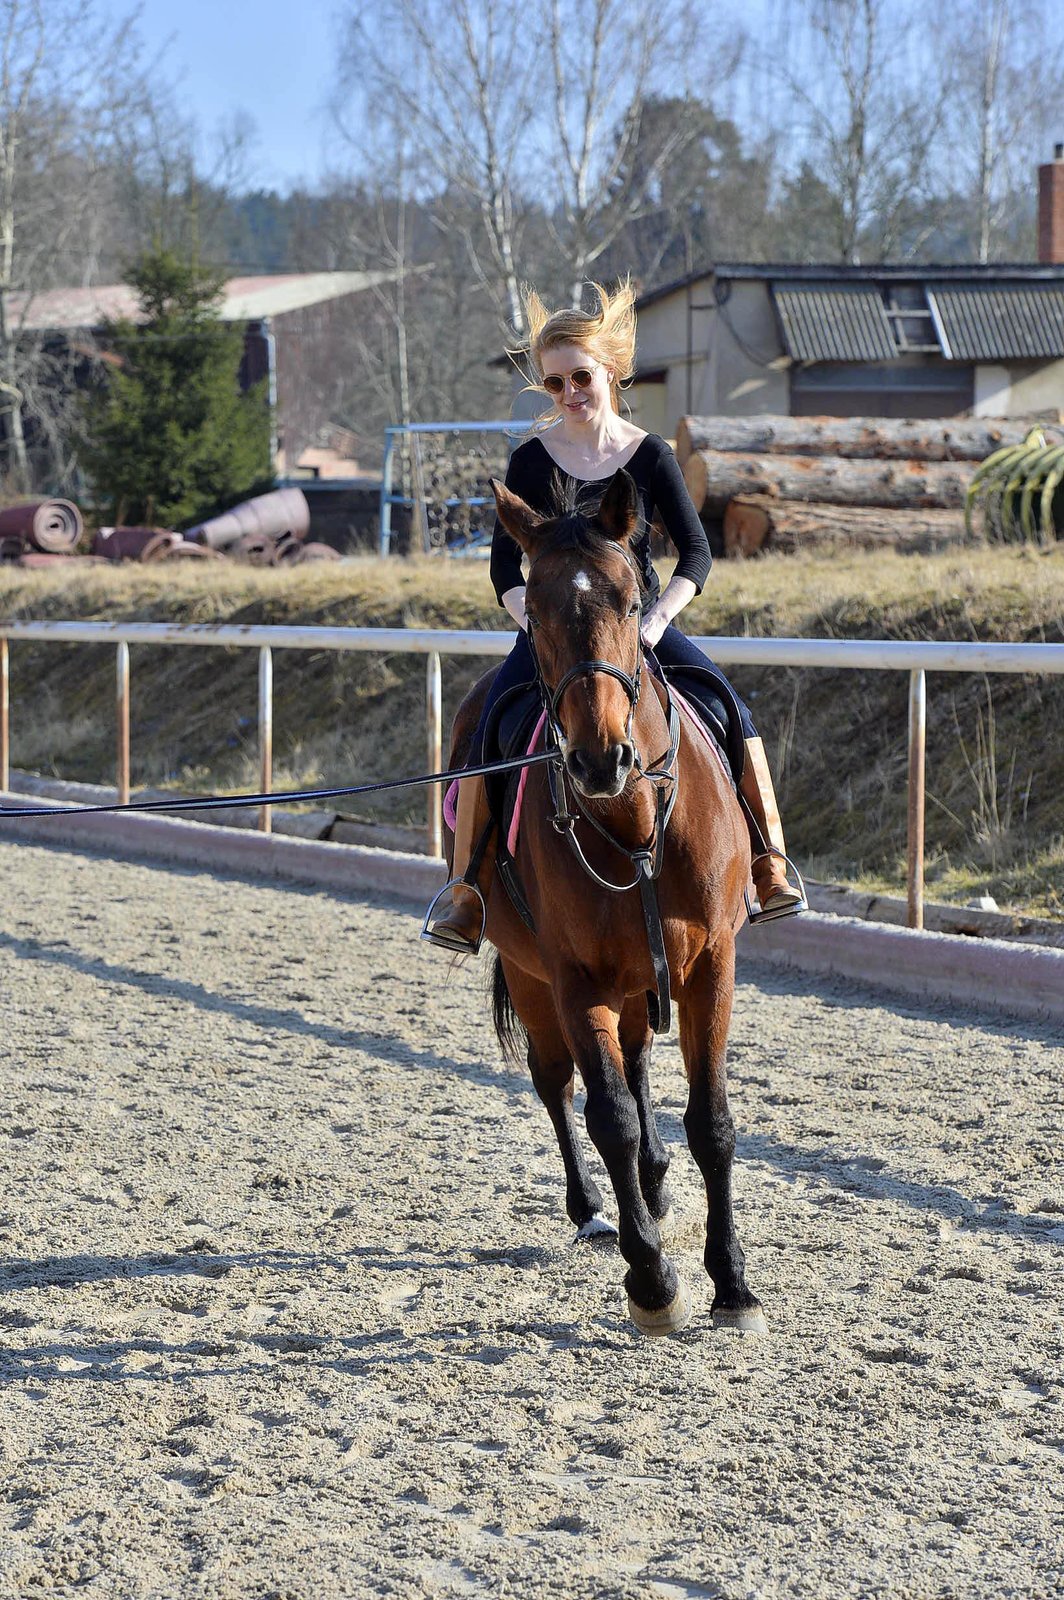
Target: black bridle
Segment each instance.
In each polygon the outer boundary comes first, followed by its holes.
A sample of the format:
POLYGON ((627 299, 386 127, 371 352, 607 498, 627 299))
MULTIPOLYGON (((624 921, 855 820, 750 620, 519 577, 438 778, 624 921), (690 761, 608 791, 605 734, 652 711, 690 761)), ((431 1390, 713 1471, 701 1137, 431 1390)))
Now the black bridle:
MULTIPOLYGON (((626 893, 638 885, 657 991, 647 991, 648 1017, 654 1032, 667 1032, 671 1021, 670 978, 656 887, 663 865, 665 836, 678 793, 677 766, 681 723, 665 677, 659 676, 665 695, 664 709, 669 731, 669 745, 662 759, 645 768, 637 748, 633 767, 638 779, 648 781, 655 789, 654 825, 649 843, 631 849, 621 842, 588 810, 568 780, 561 748, 568 741, 559 721, 559 708, 564 694, 573 683, 591 675, 608 675, 621 682, 629 698, 629 712, 624 736, 634 747, 633 724, 642 689, 645 654, 641 638, 637 636, 636 667, 631 674, 613 662, 600 659, 583 660, 567 670, 553 689, 544 679, 530 620, 527 637, 547 718, 548 745, 554 744, 557 759, 546 767, 554 814, 551 819, 555 831, 565 837, 582 869, 599 887, 613 893, 626 893), (629 882, 617 883, 603 877, 590 863, 575 832, 577 818, 583 818, 612 848, 627 859, 634 870, 629 882)), ((625 549, 618 547, 632 568, 636 567, 625 549)))
POLYGON ((624 737, 631 741, 633 721, 641 690, 643 655, 641 643, 638 648, 636 671, 632 676, 615 664, 604 660, 591 660, 578 663, 566 672, 555 689, 551 692, 545 684, 530 631, 532 651, 552 733, 559 744, 565 739, 558 720, 558 709, 565 693, 573 682, 592 674, 603 674, 611 676, 621 682, 629 698, 630 709, 624 737))

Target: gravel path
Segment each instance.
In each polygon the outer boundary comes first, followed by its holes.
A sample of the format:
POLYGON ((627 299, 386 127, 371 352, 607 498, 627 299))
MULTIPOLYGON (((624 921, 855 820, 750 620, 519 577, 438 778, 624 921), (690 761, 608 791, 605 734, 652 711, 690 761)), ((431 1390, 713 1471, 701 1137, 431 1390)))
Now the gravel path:
POLYGON ((683 1076, 675 1040, 659 1045, 655 1085, 681 1213, 671 1248, 696 1293, 696 1320, 676 1339, 642 1343, 623 1319, 620 1258, 570 1246, 554 1135, 523 1074, 503 1068, 486 1015, 486 962, 451 971, 395 906, 4 843, 0 848, 1 1155, 6 1183, 0 1215, 0 1594, 284 1600, 372 1595, 557 1597, 1002 1596, 1064 1594, 1063 1041, 1042 1030, 884 1000, 856 987, 817 988, 746 966, 733 1031, 733 1105, 741 1137, 736 1209, 752 1278, 771 1324, 768 1338, 713 1333, 699 1255, 705 1203, 682 1137, 683 1076))

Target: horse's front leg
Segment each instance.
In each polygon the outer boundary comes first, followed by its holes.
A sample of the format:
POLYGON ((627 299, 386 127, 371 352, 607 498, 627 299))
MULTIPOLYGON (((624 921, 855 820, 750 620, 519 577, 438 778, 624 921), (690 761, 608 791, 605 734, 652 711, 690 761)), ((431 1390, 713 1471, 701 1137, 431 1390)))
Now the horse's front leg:
POLYGON ((662 1250, 660 1232, 644 1197, 639 1170, 641 1131, 637 1102, 625 1079, 624 1062, 619 1035, 620 1013, 603 1004, 589 1004, 586 996, 574 991, 560 996, 559 1011, 570 1047, 586 1087, 585 1121, 588 1133, 603 1159, 616 1195, 619 1218, 619 1248, 629 1266, 625 1279, 631 1317, 641 1332, 650 1335, 670 1334, 684 1325, 690 1317, 690 1295, 662 1250))
POLYGON ((706 1182, 708 1209, 704 1263, 716 1289, 712 1312, 715 1324, 746 1331, 767 1331, 761 1305, 746 1283, 744 1255, 735 1230, 731 1184, 736 1135, 727 1097, 726 1046, 734 992, 734 938, 726 934, 698 959, 687 980, 680 1006, 680 1040, 689 1083, 689 1098, 684 1120, 689 1146, 706 1182))
POLYGON ((566 1179, 566 1211, 576 1230, 576 1243, 607 1241, 616 1238, 617 1230, 602 1214, 603 1198, 590 1172, 580 1145, 573 1107, 574 1066, 571 1051, 555 1015, 553 998, 549 986, 505 962, 503 968, 510 998, 528 1036, 527 1060, 535 1089, 550 1118, 557 1137, 566 1179))
POLYGON ((641 1188, 650 1213, 660 1225, 669 1219, 673 1207, 665 1180, 671 1160, 659 1134, 650 1094, 650 1069, 653 1035, 648 1022, 645 997, 628 997, 621 1014, 619 1031, 627 1082, 636 1103, 640 1127, 640 1142, 638 1164, 641 1188))

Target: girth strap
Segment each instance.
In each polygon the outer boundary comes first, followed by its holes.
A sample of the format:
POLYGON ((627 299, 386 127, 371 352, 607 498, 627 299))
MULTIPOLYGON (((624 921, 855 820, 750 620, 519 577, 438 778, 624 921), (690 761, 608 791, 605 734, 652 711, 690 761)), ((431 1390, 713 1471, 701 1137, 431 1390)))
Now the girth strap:
POLYGON ((639 887, 650 955, 655 977, 656 992, 648 990, 646 994, 649 1026, 656 1033, 667 1033, 671 1024, 671 1004, 670 977, 656 884, 650 859, 645 856, 640 862, 639 887))

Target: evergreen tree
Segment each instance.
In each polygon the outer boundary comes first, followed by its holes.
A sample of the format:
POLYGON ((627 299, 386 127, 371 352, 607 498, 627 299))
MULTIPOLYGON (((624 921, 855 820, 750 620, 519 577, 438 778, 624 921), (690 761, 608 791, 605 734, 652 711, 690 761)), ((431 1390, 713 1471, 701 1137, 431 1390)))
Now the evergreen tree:
POLYGON ((104 342, 111 354, 100 389, 89 398, 86 410, 88 445, 85 462, 101 514, 116 522, 175 526, 198 519, 262 486, 269 475, 269 421, 264 385, 242 394, 238 377, 243 348, 242 329, 221 322, 218 309, 223 281, 216 272, 162 249, 142 255, 124 278, 137 291, 141 321, 117 320, 105 325, 104 342))

